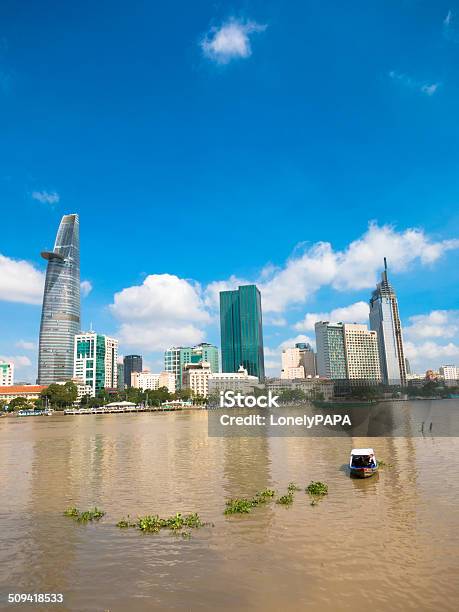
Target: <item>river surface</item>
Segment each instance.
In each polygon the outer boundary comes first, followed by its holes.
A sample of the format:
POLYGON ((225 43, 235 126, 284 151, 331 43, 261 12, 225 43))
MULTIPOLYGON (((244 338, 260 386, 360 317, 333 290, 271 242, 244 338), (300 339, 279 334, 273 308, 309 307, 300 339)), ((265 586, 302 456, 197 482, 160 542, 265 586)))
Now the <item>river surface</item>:
MULTIPOLYGON (((155 610, 255 611, 346 610, 371 612, 400 610, 433 611, 458 610, 459 592, 459 438, 435 437, 434 432, 411 438, 209 437, 205 410, 180 413, 0 418, 0 589, 2 610, 51 610, 85 612, 139 612, 155 610), (189 541, 165 531, 153 535, 114 526, 125 515, 168 514, 195 512, 214 525, 193 531, 189 541), (284 493, 290 480, 302 486, 290 508, 272 502, 245 515, 223 516, 226 498, 249 495, 268 486, 284 493), (351 480, 345 468, 351 446, 374 446, 378 457, 394 465, 367 480, 351 480), (6 593, 45 593, 63 593, 63 605, 5 604, 6 593), (69 505, 85 509, 97 505, 107 513, 98 524, 79 524, 62 514, 69 505), (329 487, 329 495, 313 507, 303 488, 312 480, 325 481, 329 487)), ((430 407, 435 414, 451 402, 432 402, 430 407)))

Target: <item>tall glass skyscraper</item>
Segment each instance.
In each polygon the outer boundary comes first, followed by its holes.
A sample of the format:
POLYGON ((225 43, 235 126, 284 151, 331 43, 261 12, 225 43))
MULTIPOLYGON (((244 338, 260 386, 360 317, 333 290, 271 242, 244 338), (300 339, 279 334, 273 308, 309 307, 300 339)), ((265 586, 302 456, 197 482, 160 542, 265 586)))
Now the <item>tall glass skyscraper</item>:
POLYGON ((217 347, 208 343, 202 343, 192 347, 171 347, 165 351, 164 358, 164 369, 169 372, 173 372, 175 376, 176 389, 182 389, 184 366, 189 363, 197 364, 201 362, 208 362, 213 373, 219 373, 219 356, 217 347))
POLYGON ((381 282, 377 284, 377 288, 373 292, 370 301, 370 329, 376 331, 378 335, 378 340, 382 380, 383 384, 406 386, 406 364, 404 354, 402 331, 396 294, 388 280, 386 258, 384 258, 384 269, 381 282))
POLYGON ((58 231, 53 251, 42 252, 41 256, 48 261, 44 291, 39 343, 38 378, 38 385, 70 380, 73 375, 74 336, 80 332, 80 261, 79 238, 79 219, 77 214, 63 215, 58 231))
POLYGON ((257 376, 261 380, 265 378, 262 321, 261 294, 255 285, 240 286, 237 290, 220 292, 220 319, 222 363, 222 372, 237 372, 241 365, 246 369, 249 375, 257 376))
POLYGON ((131 374, 135 372, 141 372, 143 368, 143 360, 141 355, 128 355, 123 358, 124 370, 124 383, 128 388, 132 386, 131 381, 131 374))

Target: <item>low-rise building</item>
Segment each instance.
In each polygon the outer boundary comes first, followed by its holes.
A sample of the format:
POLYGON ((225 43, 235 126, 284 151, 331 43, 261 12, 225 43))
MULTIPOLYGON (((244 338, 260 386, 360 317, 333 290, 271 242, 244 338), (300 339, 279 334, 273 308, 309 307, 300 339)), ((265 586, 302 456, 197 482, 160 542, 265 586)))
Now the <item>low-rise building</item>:
POLYGON ((10 386, 14 384, 14 363, 0 360, 0 386, 10 386))
POLYGON ((459 368, 455 365, 444 365, 439 368, 439 373, 447 384, 453 382, 457 382, 459 379, 459 368))
POLYGON ((205 361, 202 361, 198 363, 188 363, 184 365, 182 376, 182 388, 191 390, 194 395, 206 398, 208 395, 208 378, 212 375, 211 364, 205 361))
POLYGON ((0 400, 5 400, 8 402, 15 398, 19 397, 23 398, 27 400, 34 400, 39 399, 41 392, 47 388, 47 385, 9 385, 5 386, 0 386, 0 400))
POLYGON ((209 395, 218 393, 230 390, 247 394, 253 393, 254 389, 259 386, 259 379, 255 376, 249 375, 246 369, 242 365, 237 372, 232 372, 212 373, 208 380, 208 391, 209 395))
POLYGON ((266 386, 267 390, 279 394, 286 390, 299 390, 305 393, 308 399, 315 399, 320 398, 326 401, 331 401, 334 397, 334 383, 331 379, 321 378, 319 376, 311 377, 303 379, 290 380, 281 378, 266 379, 266 386))
POLYGON ((140 372, 131 372, 131 379, 130 383, 131 387, 146 390, 157 390, 160 388, 165 387, 170 393, 174 393, 176 389, 175 384, 175 374, 172 372, 168 372, 164 371, 160 373, 153 373, 147 370, 144 370, 140 372))

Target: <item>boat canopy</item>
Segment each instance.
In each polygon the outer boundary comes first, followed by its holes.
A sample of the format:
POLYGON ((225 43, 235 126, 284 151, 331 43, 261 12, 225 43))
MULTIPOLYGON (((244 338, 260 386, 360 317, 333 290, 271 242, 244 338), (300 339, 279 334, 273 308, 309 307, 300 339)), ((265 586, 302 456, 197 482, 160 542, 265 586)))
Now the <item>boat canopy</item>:
POLYGON ((352 449, 351 454, 352 455, 360 455, 362 456, 373 455, 375 454, 373 449, 371 448, 362 448, 358 449, 352 449))

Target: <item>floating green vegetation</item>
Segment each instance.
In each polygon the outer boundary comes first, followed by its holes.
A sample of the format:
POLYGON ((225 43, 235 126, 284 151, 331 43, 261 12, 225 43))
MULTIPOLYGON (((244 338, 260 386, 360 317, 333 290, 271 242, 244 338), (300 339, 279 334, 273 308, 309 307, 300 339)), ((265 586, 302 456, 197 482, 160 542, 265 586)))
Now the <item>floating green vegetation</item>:
POLYGON ((388 468, 388 469, 393 468, 393 464, 387 463, 382 460, 378 460, 378 465, 379 467, 388 468))
POLYGON ((78 522, 88 522, 96 520, 100 520, 105 514, 105 512, 95 507, 92 509, 81 512, 75 507, 71 507, 64 511, 64 515, 70 517, 74 518, 78 522))
POLYGON ((290 482, 287 488, 288 492, 292 492, 292 493, 296 491, 300 491, 302 489, 293 482, 290 482))
POLYGON ((237 498, 231 499, 226 502, 226 507, 224 514, 228 515, 233 514, 247 514, 251 512, 252 508, 269 502, 275 495, 275 491, 271 489, 265 489, 256 493, 253 498, 237 498))
POLYGON ((318 481, 312 481, 305 490, 311 497, 311 505, 316 505, 319 499, 328 494, 328 485, 322 482, 318 481))
POLYGON ((290 505, 292 504, 294 499, 293 493, 294 492, 290 491, 285 495, 282 496, 275 502, 281 505, 290 505))
MULTIPOLYGON (((136 523, 132 523, 127 519, 123 518, 116 524, 120 528, 135 527, 145 533, 158 533, 161 529, 165 528, 177 533, 181 531, 184 527, 191 529, 200 528, 209 524, 203 522, 197 513, 193 513, 188 515, 184 515, 177 513, 169 518, 160 518, 159 515, 147 515, 143 517, 139 517, 136 523)), ((191 537, 191 533, 183 531, 181 535, 185 538, 191 537)))

